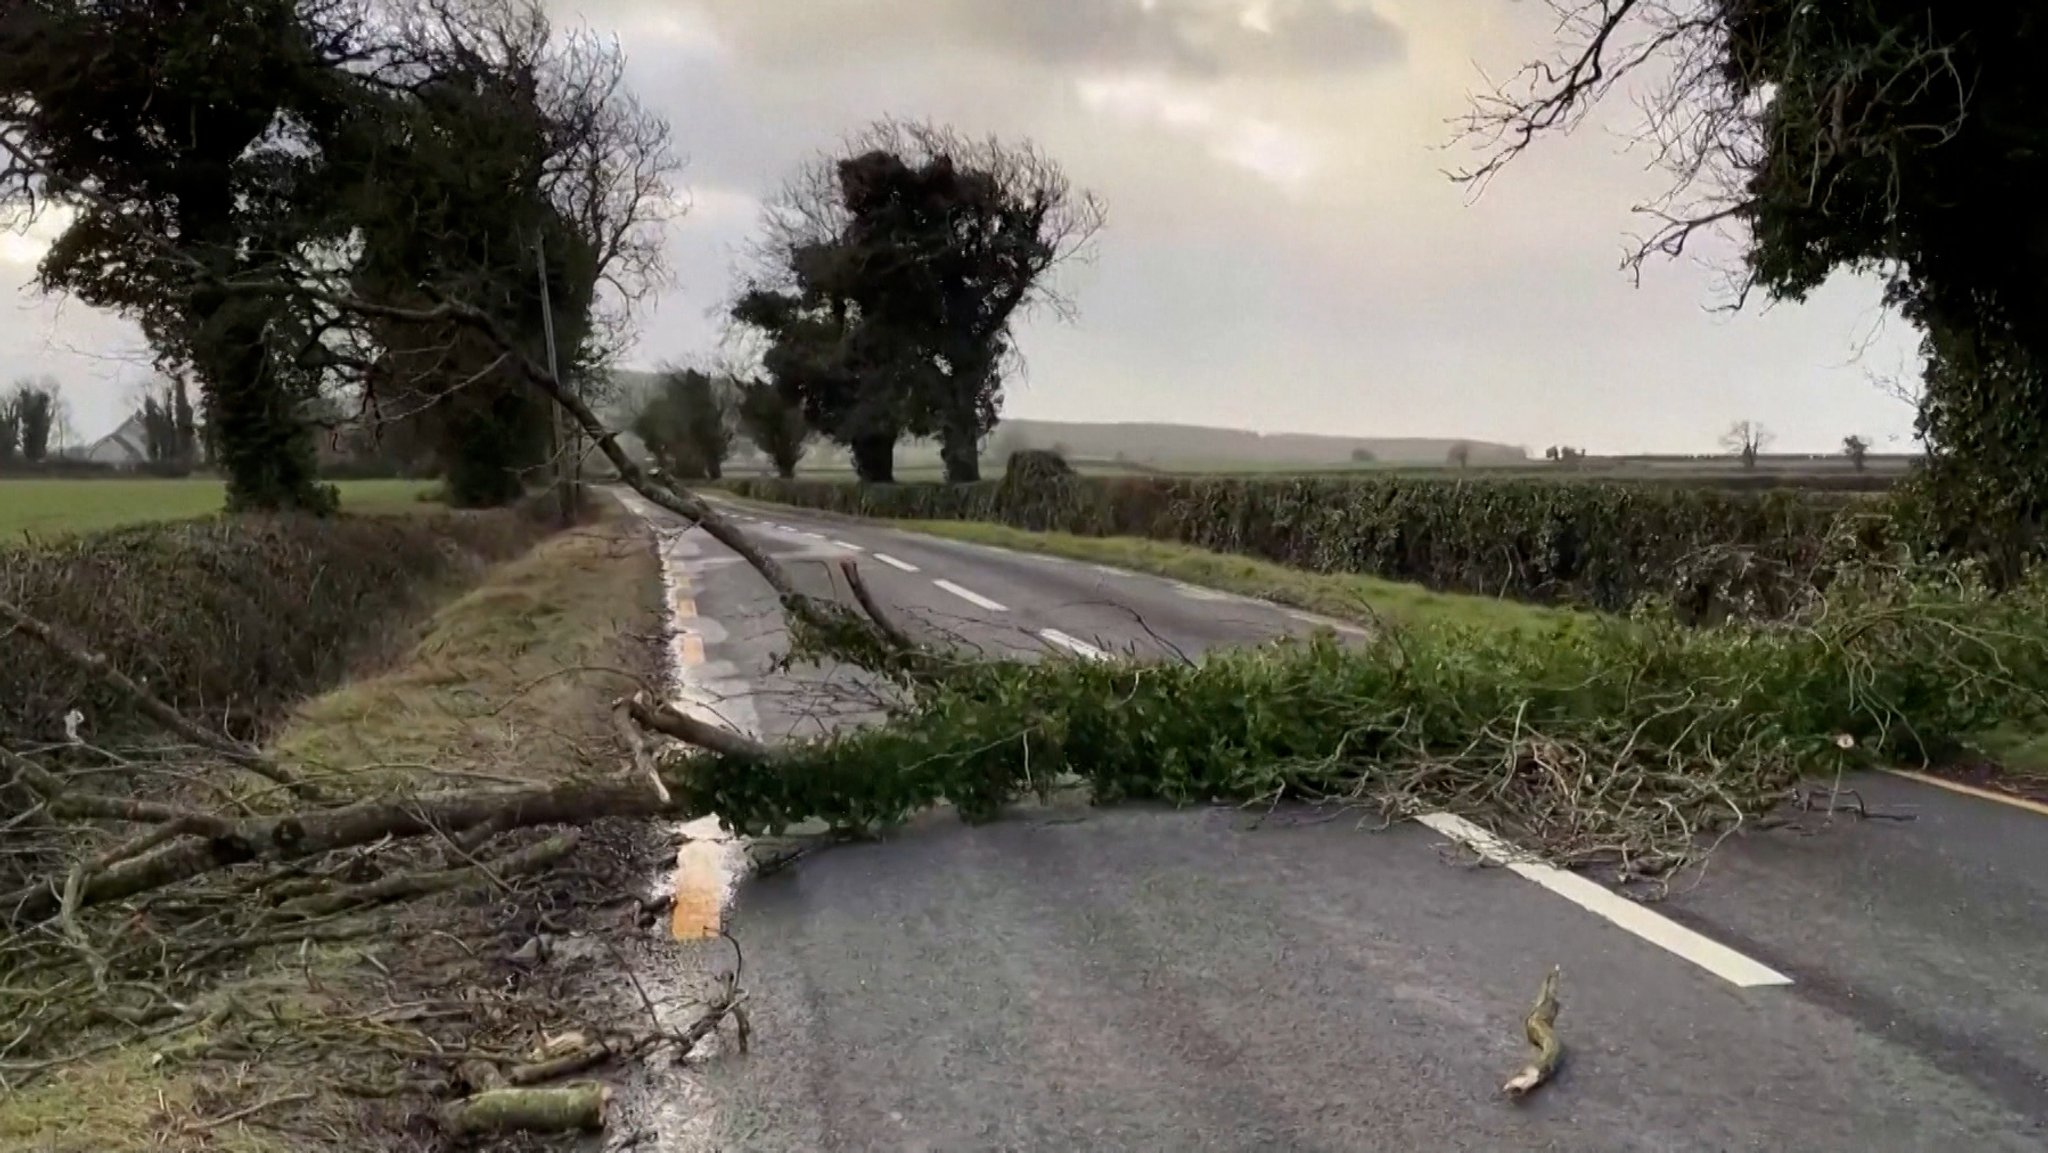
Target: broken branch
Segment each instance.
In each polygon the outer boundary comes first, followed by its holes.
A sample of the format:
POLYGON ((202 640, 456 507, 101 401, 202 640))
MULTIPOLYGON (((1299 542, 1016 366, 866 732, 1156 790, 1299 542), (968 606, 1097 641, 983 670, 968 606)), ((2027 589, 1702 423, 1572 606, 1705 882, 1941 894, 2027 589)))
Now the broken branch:
POLYGON ((633 720, 643 727, 722 756, 757 762, 769 760, 773 754, 768 747, 732 730, 691 717, 669 706, 652 704, 642 696, 636 696, 627 706, 633 720))
POLYGON ((260 752, 197 724, 113 666, 105 657, 62 635, 56 628, 32 616, 11 602, 0 598, 0 617, 64 661, 128 698, 137 709, 167 729, 196 744, 216 752, 233 763, 289 789, 306 799, 318 799, 316 790, 260 752))
POLYGON ((1554 965, 1544 978, 1536 1003, 1524 1023, 1525 1037, 1539 1051, 1534 1060, 1504 1084, 1503 1090, 1510 1098, 1521 1099, 1550 1080, 1561 1062, 1562 1049, 1554 1028, 1560 1006, 1557 993, 1562 970, 1554 965))
POLYGON ((287 915, 311 918, 484 883, 495 879, 532 874, 553 865, 574 851, 580 841, 580 833, 571 830, 487 863, 462 868, 430 872, 398 874, 370 883, 292 900, 279 909, 287 915))

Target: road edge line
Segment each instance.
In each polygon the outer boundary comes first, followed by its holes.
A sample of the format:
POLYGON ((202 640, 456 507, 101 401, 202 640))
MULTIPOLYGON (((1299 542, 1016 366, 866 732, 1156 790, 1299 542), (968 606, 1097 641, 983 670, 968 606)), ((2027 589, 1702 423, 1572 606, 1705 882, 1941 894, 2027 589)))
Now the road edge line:
POLYGON ((1478 852, 1487 861, 1505 866, 1511 871, 1630 934, 1740 988, 1782 987, 1794 984, 1792 978, 1676 922, 1581 875, 1537 861, 1471 821, 1451 813, 1439 812, 1418 815, 1415 821, 1478 852))
POLYGON ((1881 773, 1933 787, 1956 794, 1999 804, 2037 815, 2048 816, 2048 805, 2028 798, 2003 793, 1912 770, 1893 768, 1880 768, 1881 773))

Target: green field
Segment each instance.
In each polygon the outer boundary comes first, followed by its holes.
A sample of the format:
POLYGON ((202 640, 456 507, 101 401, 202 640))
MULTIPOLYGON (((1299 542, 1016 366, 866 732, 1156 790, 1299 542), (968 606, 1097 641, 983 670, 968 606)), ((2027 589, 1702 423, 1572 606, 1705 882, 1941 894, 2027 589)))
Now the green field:
MULTIPOLYGON (((196 518, 219 512, 223 504, 224 484, 218 479, 122 479, 118 480, 0 479, 0 542, 26 535, 45 536, 95 531, 133 523, 196 518)), ((387 511, 419 507, 419 496, 437 482, 414 480, 363 480, 338 482, 344 509, 352 511, 387 511)))

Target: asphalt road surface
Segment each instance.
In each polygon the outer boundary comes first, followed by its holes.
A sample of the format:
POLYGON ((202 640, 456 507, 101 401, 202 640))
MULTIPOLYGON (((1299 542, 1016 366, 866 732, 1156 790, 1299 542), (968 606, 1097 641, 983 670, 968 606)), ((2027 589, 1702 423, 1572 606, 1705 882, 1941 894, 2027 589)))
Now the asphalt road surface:
MULTIPOLYGON (((1458 829, 1409 824, 1378 831, 1299 809, 1273 813, 1053 806, 973 829, 938 813, 879 843, 831 850, 736 890, 727 926, 746 945, 754 1049, 711 1061, 674 1089, 690 1115, 661 1145, 674 1150, 1562 1150, 2041 1150, 2048 1147, 2048 816, 1890 776, 1851 781, 1882 820, 1832 819, 1729 841, 1673 898, 1646 909, 1583 880, 1537 868, 1478 868, 1458 829), (1562 965, 1565 1070, 1530 1101, 1507 1103, 1498 1087, 1529 1055, 1520 1024, 1549 966, 1562 965)), ((1141 576, 918 536, 879 525, 790 511, 739 510, 741 526, 813 591, 831 592, 836 562, 850 556, 898 618, 964 647, 1088 658, 1097 652, 1168 658, 1315 628, 1290 610, 1141 576)), ((687 611, 686 694, 693 706, 770 740, 858 720, 873 708, 861 679, 843 670, 771 674, 784 629, 765 583, 700 531, 671 530, 666 545, 687 611)))

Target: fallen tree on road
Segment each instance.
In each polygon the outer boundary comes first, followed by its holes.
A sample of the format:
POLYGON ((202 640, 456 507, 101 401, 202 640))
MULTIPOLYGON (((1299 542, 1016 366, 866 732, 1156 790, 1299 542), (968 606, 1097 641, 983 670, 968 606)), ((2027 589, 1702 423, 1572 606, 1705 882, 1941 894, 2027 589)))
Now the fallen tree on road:
MULTIPOLYGON (((635 753, 608 775, 526 787, 483 786, 362 798, 323 789, 298 767, 207 735, 198 721, 138 700, 141 710, 194 743, 176 797, 124 795, 75 770, 67 748, 5 750, 6 790, 29 792, 37 803, 17 820, 66 846, 66 863, 5 896, 0 913, 11 933, 0 948, 44 1012, 33 1057, 0 1058, 0 1076, 19 1085, 104 1043, 78 1040, 110 1027, 129 1038, 193 1026, 234 1006, 198 1008, 136 979, 130 968, 194 946, 165 931, 139 951, 125 937, 196 897, 238 902, 237 940, 199 945, 207 959, 264 942, 313 941, 335 918, 414 892, 503 882, 502 869, 546 866, 559 842, 521 843, 519 833, 614 818, 718 816, 735 830, 774 832, 813 818, 865 835, 942 801, 974 821, 1077 777, 1100 802, 1149 797, 1181 804, 1322 801, 1358 806, 1390 820, 1436 809, 1462 813, 1563 864, 1616 864, 1626 876, 1662 877, 1726 831, 1769 812, 1803 776, 1891 758, 1931 755, 1990 722, 2048 717, 2048 585, 2026 583, 1997 595, 1956 571, 1875 568, 1841 578, 1784 623, 1687 628, 1653 616, 1585 622, 1552 632, 1394 631, 1348 648, 1329 639, 1214 655, 1181 665, 973 660, 925 647, 887 617, 849 565, 850 604, 806 595, 772 559, 698 496, 643 472, 574 389, 525 353, 491 314, 454 300, 404 307, 313 284, 239 281, 233 292, 299 294, 380 323, 458 326, 503 351, 507 367, 561 409, 639 496, 701 528, 748 563, 777 594, 792 626, 793 659, 849 662, 884 676, 897 690, 883 724, 816 740, 769 747, 686 716, 646 696, 620 703, 633 725, 687 747, 635 753), (352 875, 374 855, 382 877, 352 875)), ((0 613, 51 652, 131 697, 148 691, 96 656, 93 638, 66 636, 17 604, 0 613)))

